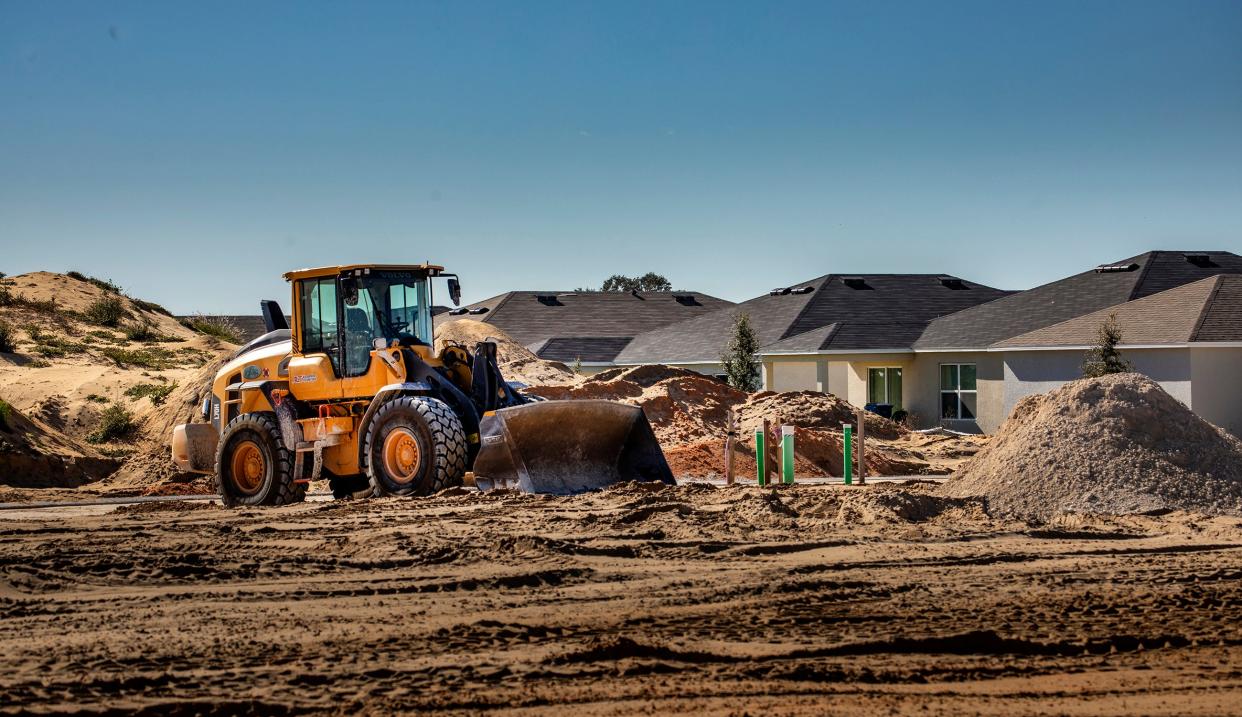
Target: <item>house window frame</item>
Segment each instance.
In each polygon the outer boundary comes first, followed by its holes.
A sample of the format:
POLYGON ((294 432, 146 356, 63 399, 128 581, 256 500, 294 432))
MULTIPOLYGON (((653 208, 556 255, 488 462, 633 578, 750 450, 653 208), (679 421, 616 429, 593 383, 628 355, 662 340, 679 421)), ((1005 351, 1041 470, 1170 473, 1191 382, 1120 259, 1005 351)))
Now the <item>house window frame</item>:
POLYGON ((940 406, 941 420, 952 421, 977 421, 978 394, 978 365, 974 362, 948 362, 939 364, 940 388, 941 399, 940 406), (962 389, 961 370, 963 366, 970 366, 974 368, 975 378, 975 389, 962 389), (944 415, 944 394, 951 394, 955 396, 956 406, 955 416, 950 417, 944 415), (944 384, 944 369, 951 366, 955 368, 955 388, 946 388, 944 384), (968 395, 974 398, 975 411, 968 417, 963 415, 963 395, 968 395))
POLYGON ((901 377, 901 381, 902 391, 904 391, 904 374, 902 366, 883 365, 881 366, 867 366, 867 403, 874 403, 870 400, 872 395, 872 371, 879 370, 884 371, 884 392, 886 400, 881 402, 893 406, 894 411, 902 409, 903 405, 902 396, 898 395, 895 402, 890 392, 891 384, 889 371, 897 371, 901 377))

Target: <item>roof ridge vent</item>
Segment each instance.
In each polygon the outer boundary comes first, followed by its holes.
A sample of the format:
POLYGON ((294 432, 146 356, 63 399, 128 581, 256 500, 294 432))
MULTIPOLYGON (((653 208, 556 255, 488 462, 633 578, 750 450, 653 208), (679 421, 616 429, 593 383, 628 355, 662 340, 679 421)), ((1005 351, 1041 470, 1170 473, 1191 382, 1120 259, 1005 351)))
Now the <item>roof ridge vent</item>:
POLYGON ((815 290, 814 287, 815 286, 807 285, 791 290, 791 293, 794 294, 802 295, 811 293, 815 290))
POLYGON ((872 287, 868 286, 864 277, 860 276, 842 276, 841 279, 844 284, 849 287, 856 290, 871 289, 872 287))
POLYGON ((558 295, 554 294, 536 294, 535 297, 539 303, 550 306, 558 306, 563 305, 559 300, 558 295))
POLYGON ((1214 267, 1216 265, 1212 260, 1210 255, 1205 253, 1185 253, 1183 255, 1186 261, 1196 266, 1204 268, 1214 267))
POLYGON ((962 279, 949 275, 944 275, 937 277, 940 284, 951 290, 964 290, 967 288, 964 284, 962 279))
POLYGON ((1140 266, 1136 263, 1126 263, 1124 264, 1100 265, 1093 270, 1097 273, 1118 273, 1131 272, 1137 270, 1140 266))
POLYGON ((683 293, 681 294, 674 294, 673 299, 681 305, 690 306, 700 305, 696 297, 692 294, 687 294, 683 293))
POLYGON ((789 295, 792 291, 791 287, 781 287, 771 290, 769 293, 770 296, 776 296, 789 295))

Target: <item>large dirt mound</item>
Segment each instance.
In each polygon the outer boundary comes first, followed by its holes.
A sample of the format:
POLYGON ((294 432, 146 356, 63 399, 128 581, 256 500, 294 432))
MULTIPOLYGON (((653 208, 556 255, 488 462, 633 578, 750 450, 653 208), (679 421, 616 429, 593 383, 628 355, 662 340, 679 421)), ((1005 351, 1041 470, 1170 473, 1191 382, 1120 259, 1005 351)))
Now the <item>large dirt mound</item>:
POLYGON ((116 469, 117 461, 107 458, 91 448, 67 437, 35 419, 28 418, 15 408, 5 404, 0 410, 0 484, 24 488, 75 488, 102 478, 116 469))
POLYGON ((1242 514, 1242 442, 1202 419, 1153 381, 1139 374, 1121 374, 1100 378, 1075 381, 1046 394, 1022 399, 988 446, 977 455, 944 487, 946 496, 986 496, 990 510, 999 515, 1044 519, 1065 513, 1102 513, 1121 514, 1174 509, 1216 514, 1242 514))
POLYGON ((575 382, 581 379, 570 368, 563 363, 541 359, 494 325, 469 319, 458 319, 447 322, 436 328, 434 347, 438 354, 446 345, 459 344, 471 352, 480 341, 494 341, 497 345, 498 362, 506 380, 520 382, 532 386, 575 382))
POLYGON ((139 420, 134 443, 134 453, 128 457, 117 471, 103 483, 107 489, 127 492, 136 491, 164 494, 210 492, 210 477, 197 474, 183 473, 177 470, 171 460, 170 443, 173 429, 177 424, 205 422, 201 412, 201 405, 219 368, 228 360, 229 356, 222 356, 197 370, 193 375, 179 383, 162 404, 153 407, 139 420))

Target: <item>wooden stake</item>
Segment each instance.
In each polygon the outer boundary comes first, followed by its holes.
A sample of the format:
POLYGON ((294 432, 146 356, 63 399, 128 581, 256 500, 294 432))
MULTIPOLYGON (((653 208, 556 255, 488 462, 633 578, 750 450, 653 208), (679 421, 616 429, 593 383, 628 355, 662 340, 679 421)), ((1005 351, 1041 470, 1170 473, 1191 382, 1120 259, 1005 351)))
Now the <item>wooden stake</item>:
POLYGON ((859 409, 857 417, 858 422, 857 441, 857 470, 858 484, 865 484, 865 413, 865 409, 859 409))
MULTIPOLYGON (((763 422, 763 429, 765 436, 765 483, 771 486, 773 474, 776 469, 775 454, 775 445, 777 442, 774 438, 771 428, 772 424, 766 417, 763 422)), ((779 417, 776 424, 779 425, 779 417)))
POLYGON ((726 421, 725 464, 725 476, 727 485, 733 485, 735 478, 734 473, 735 441, 737 430, 737 424, 736 417, 733 411, 729 410, 726 421))

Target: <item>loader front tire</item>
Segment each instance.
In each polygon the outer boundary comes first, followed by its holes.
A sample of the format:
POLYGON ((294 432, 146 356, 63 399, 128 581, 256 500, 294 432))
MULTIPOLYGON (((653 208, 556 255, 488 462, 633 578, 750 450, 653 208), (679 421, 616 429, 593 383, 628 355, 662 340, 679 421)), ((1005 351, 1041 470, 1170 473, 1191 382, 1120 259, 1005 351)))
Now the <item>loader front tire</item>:
POLYGON ((284 447, 275 414, 263 412, 255 412, 241 415, 229 422, 223 432, 216 455, 215 488, 225 506, 254 505, 281 505, 305 500, 306 484, 293 482, 293 454, 284 447))
POLYGON ((373 496, 425 496, 461 483, 466 469, 466 440, 460 420, 444 402, 433 398, 410 396, 401 396, 385 402, 376 412, 366 430, 364 453, 367 459, 367 472, 373 496))

